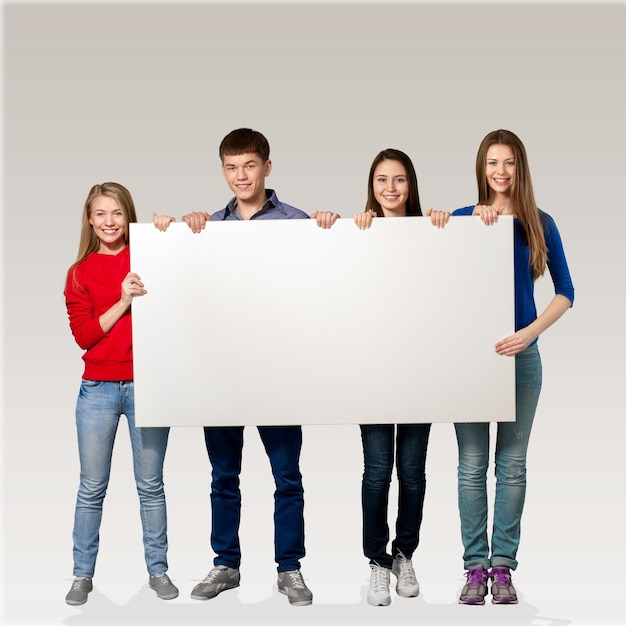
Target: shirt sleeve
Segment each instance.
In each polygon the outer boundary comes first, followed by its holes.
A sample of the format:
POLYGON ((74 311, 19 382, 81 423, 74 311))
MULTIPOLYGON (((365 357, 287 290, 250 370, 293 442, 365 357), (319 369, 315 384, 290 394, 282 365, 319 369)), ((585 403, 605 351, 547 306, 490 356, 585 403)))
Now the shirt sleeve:
POLYGON ((68 274, 64 293, 71 331, 78 345, 85 350, 90 349, 106 336, 100 325, 99 317, 96 313, 91 299, 88 292, 80 285, 77 278, 78 272, 71 268, 68 274))
POLYGON ((564 251, 561 237, 555 222, 550 216, 545 215, 545 224, 544 229, 548 256, 547 263, 554 286, 555 294, 562 295, 570 300, 573 306, 574 300, 574 288, 564 251))

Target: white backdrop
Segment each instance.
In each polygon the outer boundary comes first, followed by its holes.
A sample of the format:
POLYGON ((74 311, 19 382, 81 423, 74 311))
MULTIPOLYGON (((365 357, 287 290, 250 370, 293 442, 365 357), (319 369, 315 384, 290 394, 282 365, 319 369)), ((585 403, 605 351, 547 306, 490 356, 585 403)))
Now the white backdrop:
MULTIPOLYGON (((626 7, 623 2, 416 1, 224 2, 201 1, 17 2, 3 5, 3 204, 2 208, 3 320, 3 542, 2 619, 8 624, 279 624, 323 624, 441 624, 624 625, 624 505, 624 271, 626 94, 621 80, 626 64, 626 7), (276 591, 272 554, 273 479, 255 428, 247 428, 242 483, 245 505, 241 535, 245 559, 241 588, 207 603, 194 603, 188 593, 210 568, 210 471, 201 428, 172 428, 166 463, 171 574, 182 594, 172 603, 158 602, 147 584, 126 426, 120 426, 105 507, 95 589, 85 607, 68 607, 63 600, 72 579, 71 529, 79 470, 73 413, 82 369, 81 352, 70 334, 62 293, 66 271, 77 255, 81 208, 92 184, 114 179, 131 189, 140 221, 149 223, 152 212, 174 214, 223 209, 230 195, 221 175, 217 145, 230 130, 243 126, 255 127, 269 138, 273 168, 269 182, 281 199, 305 211, 334 210, 346 218, 365 207, 367 172, 374 156, 385 147, 404 149, 416 165, 422 206, 450 210, 476 202, 474 163, 479 141, 491 130, 508 127, 519 135, 527 147, 537 201, 557 221, 577 292, 575 306, 539 339, 545 377, 529 451, 529 481, 516 580, 521 599, 517 607, 459 607, 455 598, 464 581, 456 499, 456 444, 451 423, 433 424, 427 462, 428 483, 420 545, 414 561, 422 590, 420 599, 396 599, 382 613, 365 603, 369 572, 360 544, 361 444, 357 425, 305 425, 302 464, 306 493, 307 554, 302 571, 316 597, 310 610, 294 611, 276 591)), ((537 305, 541 311, 553 294, 549 277, 537 282, 537 305)))
POLYGON ((512 217, 503 217, 493 227, 485 227, 478 218, 453 218, 444 229, 435 229, 426 218, 374 220, 372 228, 361 232, 350 219, 338 220, 330 230, 320 229, 313 220, 284 220, 209 222, 202 232, 194 235, 185 223, 173 223, 164 234, 149 224, 131 224, 131 269, 139 274, 149 293, 133 302, 133 336, 136 418, 138 425, 336 424, 351 423, 466 421, 513 421, 515 417, 514 359, 498 356, 493 348, 496 341, 514 332, 512 217))

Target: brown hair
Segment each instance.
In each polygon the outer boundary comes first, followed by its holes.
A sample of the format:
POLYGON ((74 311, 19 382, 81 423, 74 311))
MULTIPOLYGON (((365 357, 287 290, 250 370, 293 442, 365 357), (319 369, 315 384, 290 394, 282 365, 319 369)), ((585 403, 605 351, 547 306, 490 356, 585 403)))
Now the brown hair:
POLYGON ((239 155, 247 153, 254 153, 264 162, 269 161, 270 149, 268 141, 260 132, 247 128, 241 128, 232 131, 224 137, 219 147, 219 155, 223 164, 225 156, 230 156, 239 155))
POLYGON ((374 196, 373 187, 374 174, 377 166, 384 160, 390 160, 400 162, 403 166, 406 172, 409 184, 409 192, 406 207, 406 216, 421 216, 422 214, 419 198, 417 178, 415 170, 410 158, 403 152, 396 149, 389 148, 383 150, 377 155, 372 163, 369 174, 368 181, 367 201, 365 209, 366 212, 370 210, 375 212, 378 217, 384 216, 381 206, 374 196))
POLYGON ((510 147, 513 152, 515 163, 515 182, 511 190, 512 207, 524 231, 525 239, 530 251, 530 264, 534 281, 544 274, 547 262, 547 249, 541 217, 534 197, 528 160, 524 144, 513 132, 501 129, 490 132, 485 136, 479 147, 476 160, 476 173, 479 195, 478 204, 489 204, 491 189, 487 183, 486 172, 486 159, 489 148, 494 145, 505 145, 510 147))

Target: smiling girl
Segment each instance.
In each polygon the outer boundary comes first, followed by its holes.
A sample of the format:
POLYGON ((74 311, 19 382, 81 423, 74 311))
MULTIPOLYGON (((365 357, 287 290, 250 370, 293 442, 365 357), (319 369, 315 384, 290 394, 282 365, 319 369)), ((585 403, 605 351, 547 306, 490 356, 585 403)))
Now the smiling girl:
POLYGON ((167 575, 167 529, 165 497, 163 483, 163 465, 170 428, 139 428, 135 426, 131 321, 131 305, 134 298, 147 293, 139 276, 131 271, 128 241, 128 224, 137 221, 133 200, 128 190, 118 183, 108 182, 92 187, 84 206, 78 258, 69 270, 64 291, 71 330, 76 341, 83 350, 84 370, 76 406, 76 420, 80 465, 80 482, 76 502, 73 534, 74 580, 66 597, 67 604, 75 606, 84 604, 93 588, 92 582, 99 545, 99 533, 103 506, 110 475, 113 446, 120 417, 126 415, 131 441, 135 481, 139 497, 145 556, 150 586, 162 600, 176 598, 179 592, 167 575))
MULTIPOLYGON (((391 602, 389 587, 392 572, 397 578, 396 593, 403 597, 416 597, 420 592, 411 557, 418 545, 426 485, 425 464, 431 424, 427 423, 404 424, 364 424, 360 425, 364 462, 362 482, 363 549, 371 568, 367 602, 374 606, 388 606, 391 602), (388 520, 388 502, 394 462, 397 470, 399 494, 394 538, 388 551, 390 535, 388 520)), ((373 217, 402 217, 422 215, 415 169, 408 155, 398 149, 385 149, 376 156, 371 166, 368 181, 368 195, 365 211, 353 215, 356 224, 361 230, 371 227, 373 217)), ((450 216, 447 212, 435 212, 430 220, 437 226, 437 219, 443 223, 450 216)))
POLYGON ((513 215, 514 240, 515 332, 494 344, 496 352, 504 357, 515 357, 516 385, 516 421, 498 423, 495 450, 495 472, 496 482, 491 543, 487 531, 488 507, 486 476, 489 464, 490 422, 455 423, 458 446, 458 501, 467 581, 458 599, 461 604, 484 605, 489 580, 493 604, 515 604, 519 601, 510 574, 519 565, 516 557, 520 539, 520 525, 526 490, 526 460, 528 444, 542 382, 542 365, 537 342, 539 335, 557 321, 574 303, 574 290, 559 232, 552 217, 538 208, 535 201, 525 147, 515 134, 507 130, 497 130, 488 134, 480 144, 476 161, 478 204, 455 210, 452 215, 477 215, 487 225, 493 224, 500 215, 513 215), (534 298, 534 282, 545 273, 547 268, 552 278, 555 294, 542 313, 538 315, 534 298))

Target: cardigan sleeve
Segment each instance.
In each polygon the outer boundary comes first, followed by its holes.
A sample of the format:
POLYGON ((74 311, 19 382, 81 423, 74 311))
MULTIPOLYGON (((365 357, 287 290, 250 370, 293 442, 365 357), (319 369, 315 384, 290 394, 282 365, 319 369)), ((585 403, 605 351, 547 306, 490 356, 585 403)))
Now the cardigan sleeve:
POLYGON ((546 220, 545 227, 545 236, 548 256, 547 263, 554 286, 555 294, 562 295, 570 300, 572 306, 574 302, 574 288, 566 258, 561 238, 556 224, 551 216, 544 214, 546 220))

